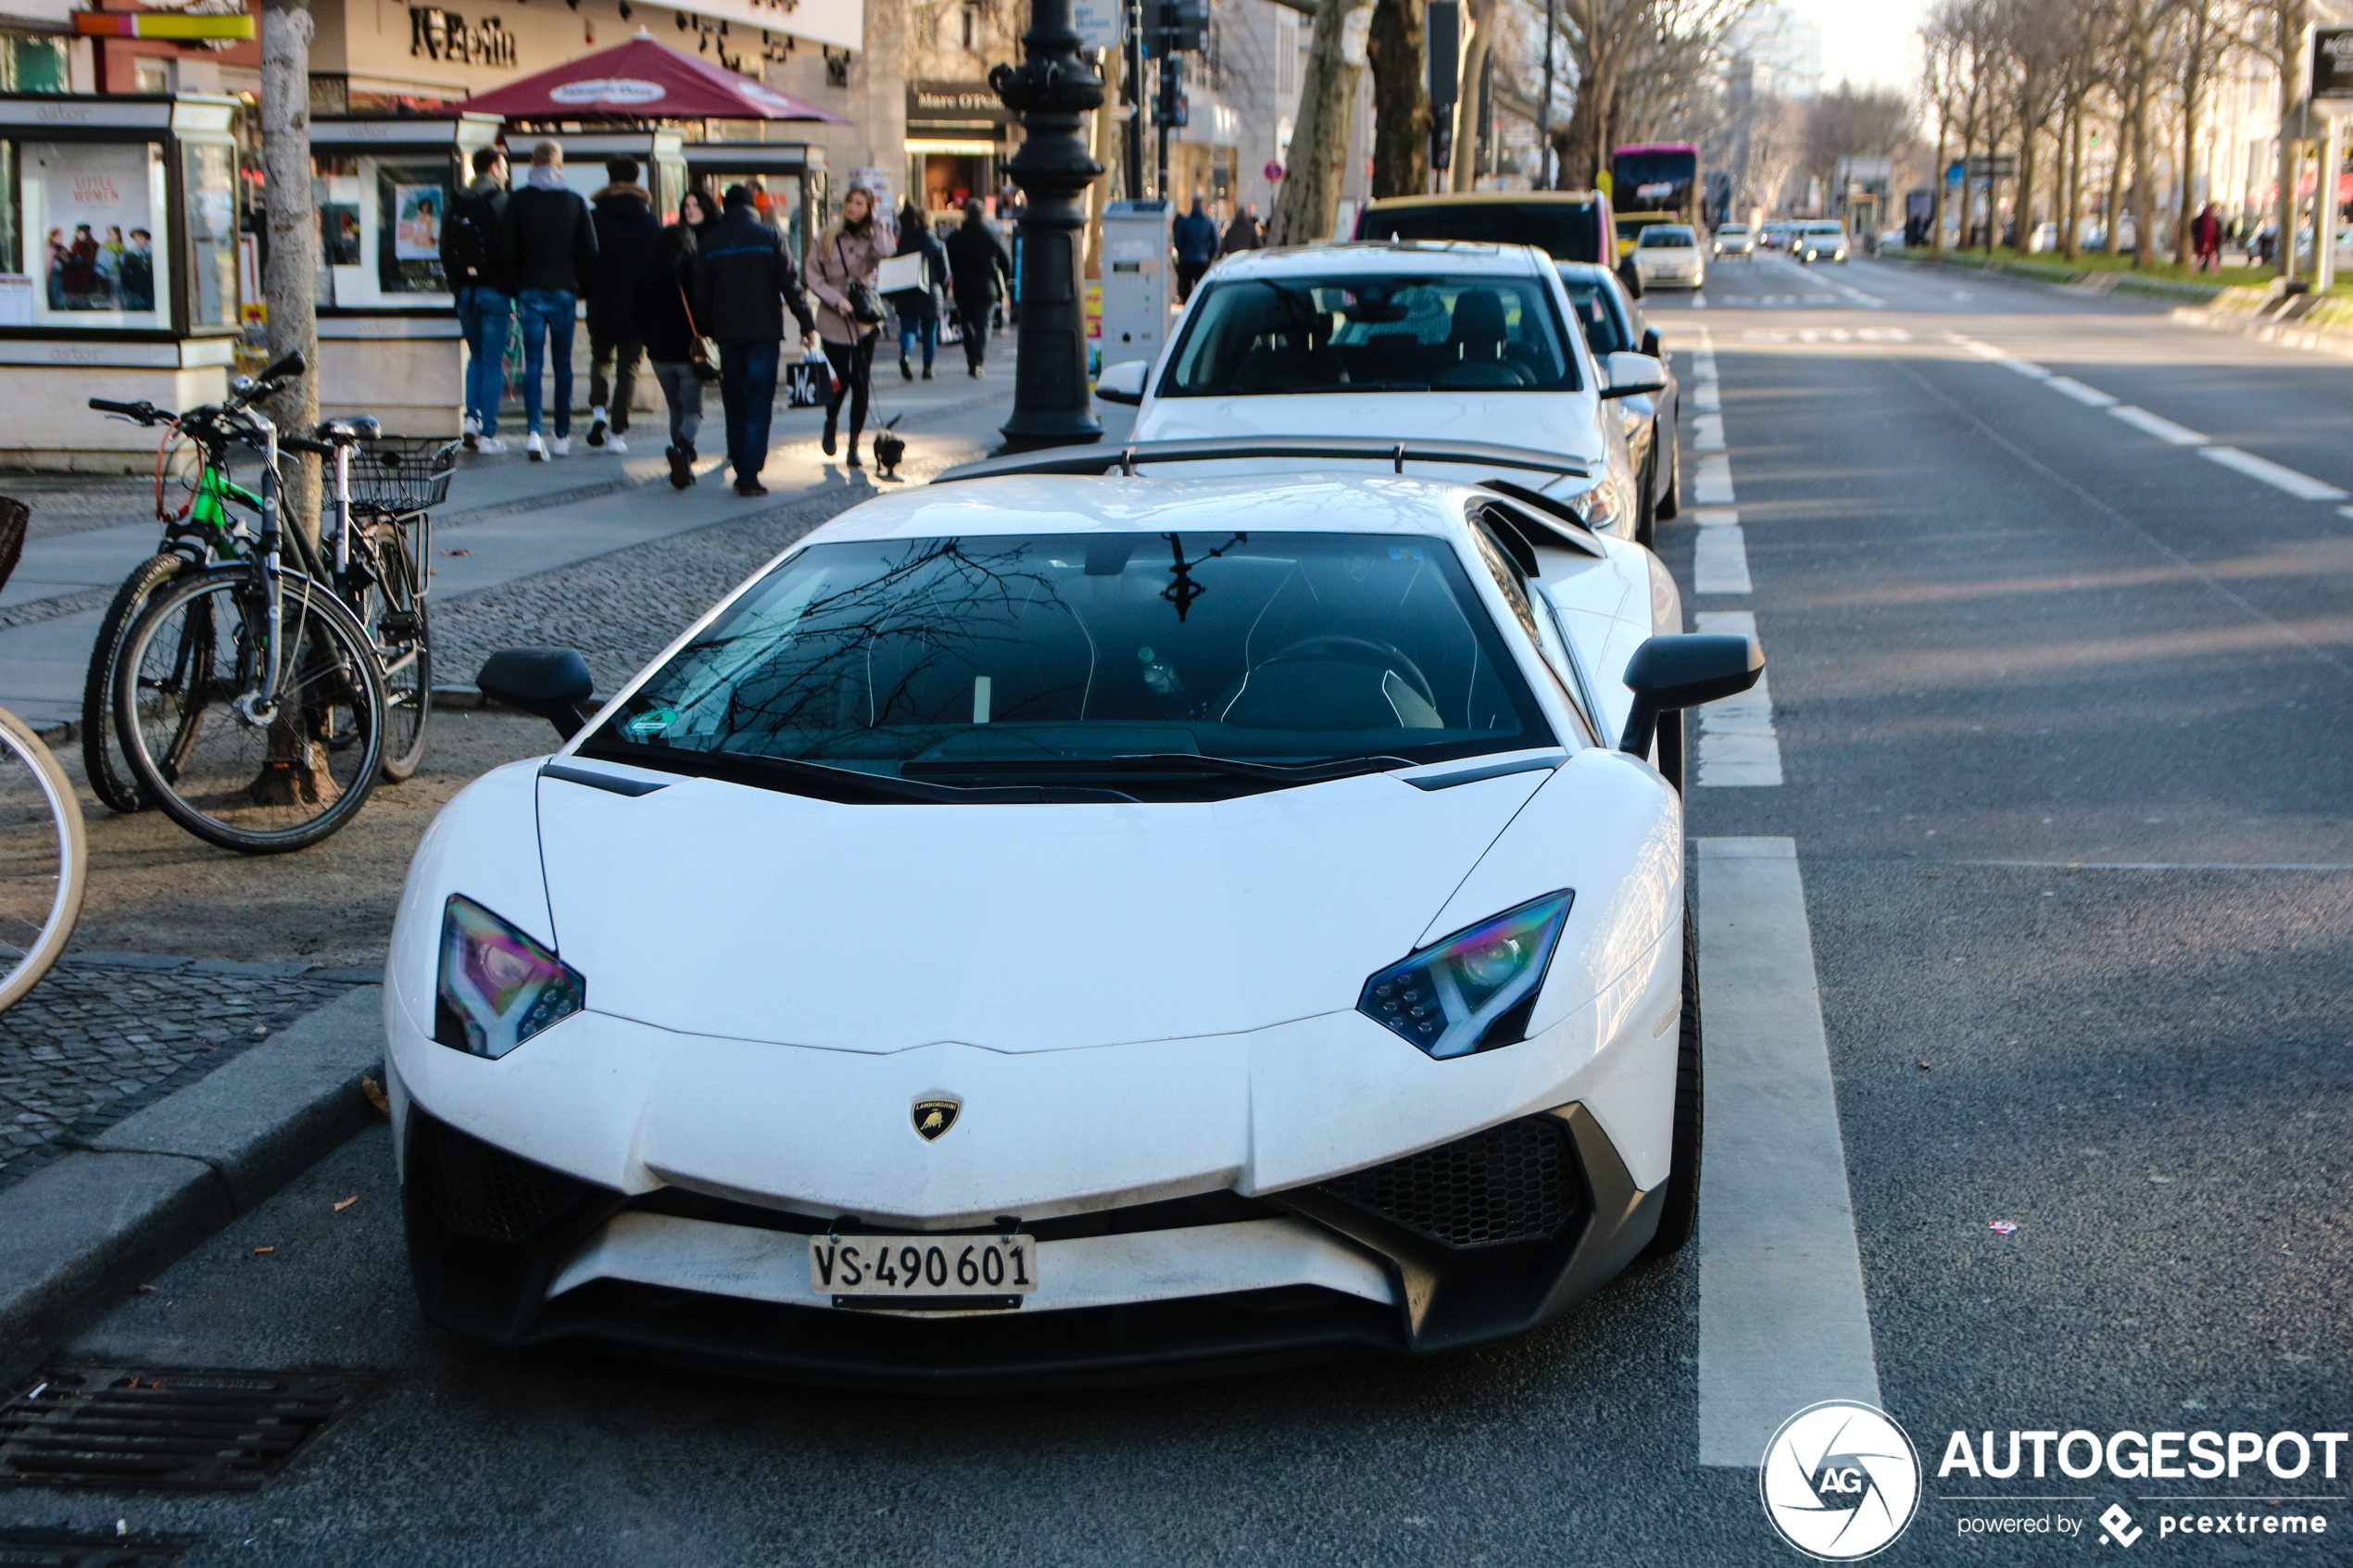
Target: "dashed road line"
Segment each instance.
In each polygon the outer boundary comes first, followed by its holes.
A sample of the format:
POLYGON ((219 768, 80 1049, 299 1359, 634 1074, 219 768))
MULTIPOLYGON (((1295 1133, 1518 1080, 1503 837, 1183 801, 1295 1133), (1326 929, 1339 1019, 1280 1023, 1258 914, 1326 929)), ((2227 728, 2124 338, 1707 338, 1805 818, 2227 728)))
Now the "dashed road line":
POLYGON ((1880 1404, 1876 1359, 1795 841, 1786 838, 1696 839, 1701 1001, 1707 1047, 1699 1249, 1699 1464, 1753 1470, 1774 1430, 1794 1411, 1829 1398, 1880 1404))
MULTIPOLYGON (((1698 784, 1703 787, 1770 787, 1783 784, 1782 762, 1775 731, 1768 680, 1762 677, 1749 692, 1708 705, 1701 709, 1698 784)), ((1755 618, 1750 611, 1699 611, 1694 617, 1694 629, 1700 633, 1756 636, 1755 618)))
POLYGON ((1697 415, 1693 420, 1692 450, 1702 454, 1725 451, 1722 415, 1718 413, 1697 415))
POLYGON ((2046 384, 2062 395, 2085 405, 2097 408, 2108 408, 2117 405, 2120 400, 2111 395, 2068 377, 2054 375, 2046 384))
POLYGON ((1730 508, 1695 508, 1694 520, 1700 527, 1694 537, 1693 592, 1704 595, 1747 595, 1753 592, 1744 540, 1737 511, 1730 508))
POLYGON ((1732 484, 1728 456, 1722 453, 1702 457, 1693 483, 1693 498, 1698 505, 1731 505, 1736 499, 1732 484))
POLYGON ((2106 409, 2109 415, 2134 426, 2171 445, 2183 446, 2201 446, 2210 443, 2210 437, 2134 406, 2120 404, 2106 409))
POLYGON ((2233 446, 2206 445, 2198 451, 2202 457, 2271 485, 2305 500, 2345 500, 2348 491, 2233 446))

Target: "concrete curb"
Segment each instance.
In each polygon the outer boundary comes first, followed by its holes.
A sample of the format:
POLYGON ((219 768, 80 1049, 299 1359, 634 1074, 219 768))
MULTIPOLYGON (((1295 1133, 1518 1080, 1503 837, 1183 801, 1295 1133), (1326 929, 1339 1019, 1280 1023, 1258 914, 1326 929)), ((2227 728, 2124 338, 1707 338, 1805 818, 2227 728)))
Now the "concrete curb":
POLYGON ((383 1073, 382 987, 362 985, 189 1085, 121 1122, 94 1140, 0 1193, 0 1380, 20 1374, 142 1283, 272 1193, 376 1119, 359 1084, 362 1076, 383 1073))
POLYGON ((1995 260, 1965 260, 1946 253, 1881 251, 1878 259, 1991 277, 2048 288, 2066 289, 2075 293, 2117 294, 2208 304, 2224 291, 2226 285, 2196 283, 2177 280, 2145 277, 2130 271, 2101 270, 2077 271, 2061 265, 1995 260))
POLYGON ((2172 320, 2208 331, 2241 335, 2286 346, 2340 357, 2353 358, 2353 328, 2268 319, 2240 311, 2224 311, 2195 307, 2178 307, 2170 313, 2172 320))

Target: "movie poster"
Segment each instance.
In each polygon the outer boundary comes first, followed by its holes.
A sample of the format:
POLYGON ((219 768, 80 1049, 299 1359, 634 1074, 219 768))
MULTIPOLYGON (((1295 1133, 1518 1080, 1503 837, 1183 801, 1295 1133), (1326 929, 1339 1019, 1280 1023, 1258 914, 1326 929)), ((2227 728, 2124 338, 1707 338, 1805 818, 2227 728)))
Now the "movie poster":
POLYGON ((160 148, 149 144, 28 144, 22 156, 22 188, 31 274, 38 280, 34 307, 39 318, 87 317, 86 325, 150 326, 162 318, 166 245, 159 242, 163 181, 160 148))
POLYGON ((401 261, 438 261, 444 190, 440 184, 429 185, 397 185, 395 190, 397 215, 395 240, 395 257, 401 261))

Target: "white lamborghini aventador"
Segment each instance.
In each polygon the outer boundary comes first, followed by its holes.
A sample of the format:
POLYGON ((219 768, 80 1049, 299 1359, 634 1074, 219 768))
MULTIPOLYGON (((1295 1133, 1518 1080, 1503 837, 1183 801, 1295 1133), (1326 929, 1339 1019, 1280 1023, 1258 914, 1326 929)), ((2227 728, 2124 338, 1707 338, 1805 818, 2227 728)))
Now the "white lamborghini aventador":
POLYGON ((1069 454, 869 500, 808 536, 730 596, 594 715, 576 654, 517 649, 491 659, 484 688, 555 721, 563 748, 486 774, 447 806, 415 856, 389 954, 385 1014, 409 1245, 421 1303, 433 1321, 493 1342, 594 1341, 663 1359, 813 1379, 948 1384, 1097 1376, 1160 1363, 1227 1364, 1360 1347, 1427 1352, 1519 1331, 1559 1313, 1644 1251, 1680 1247, 1692 1223, 1700 1133, 1700 1032, 1684 898, 1679 709, 1752 685, 1762 663, 1750 639, 1681 636, 1674 585, 1646 549, 1587 532, 1573 510, 1526 489, 1365 473, 1135 478, 1093 448, 1074 475, 1069 454))

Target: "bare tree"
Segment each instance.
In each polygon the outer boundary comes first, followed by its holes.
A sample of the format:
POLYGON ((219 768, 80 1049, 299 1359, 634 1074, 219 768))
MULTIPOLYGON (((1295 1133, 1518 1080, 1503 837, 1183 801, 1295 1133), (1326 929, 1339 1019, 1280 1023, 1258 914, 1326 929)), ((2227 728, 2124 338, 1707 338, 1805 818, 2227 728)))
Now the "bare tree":
POLYGON ((1315 17, 1306 76, 1302 85, 1289 165, 1278 186, 1270 217, 1268 241, 1271 245, 1304 245, 1328 237, 1335 222, 1350 139, 1350 120, 1365 56, 1365 41, 1373 0, 1321 0, 1315 17))
POLYGON ((1427 194, 1429 189, 1428 148, 1435 119, 1428 100, 1425 0, 1376 0, 1366 50, 1374 85, 1374 133, 1372 193, 1375 197, 1427 194))

